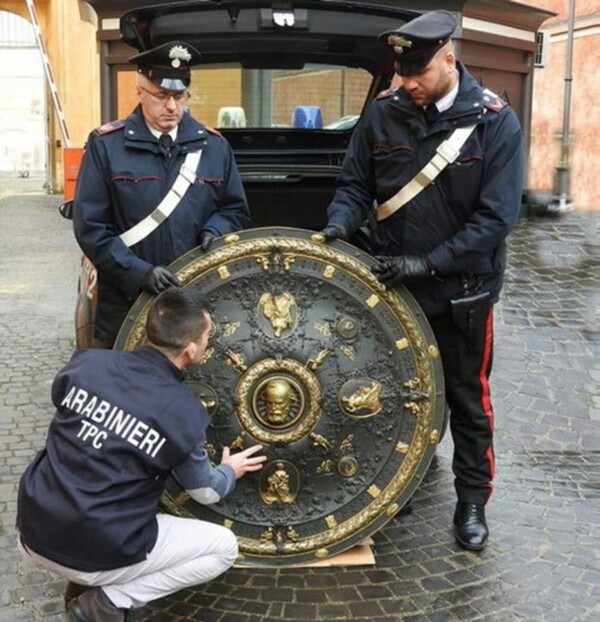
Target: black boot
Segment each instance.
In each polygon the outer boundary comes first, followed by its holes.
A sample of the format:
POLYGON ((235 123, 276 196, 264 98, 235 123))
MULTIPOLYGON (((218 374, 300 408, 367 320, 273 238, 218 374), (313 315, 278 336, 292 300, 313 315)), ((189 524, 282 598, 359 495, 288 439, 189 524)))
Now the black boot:
POLYGON ((67 584, 64 595, 65 608, 66 608, 68 612, 68 606, 71 601, 92 588, 91 586, 87 586, 76 583, 69 581, 67 584))
POLYGON ((480 551, 485 548, 489 533, 485 517, 484 505, 459 501, 456 506, 454 517, 455 533, 455 537, 458 544, 467 550, 480 551))
POLYGON ((70 601, 68 606, 68 610, 77 622, 125 622, 127 610, 116 607, 105 594, 101 588, 96 587, 87 591, 70 601))

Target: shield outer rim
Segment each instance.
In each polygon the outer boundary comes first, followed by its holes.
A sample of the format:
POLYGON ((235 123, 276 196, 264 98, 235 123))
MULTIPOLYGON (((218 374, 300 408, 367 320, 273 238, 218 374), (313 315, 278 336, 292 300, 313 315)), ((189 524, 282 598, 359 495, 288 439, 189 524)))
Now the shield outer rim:
MULTIPOLYGON (((245 230, 219 238, 213 242, 207 254, 198 247, 177 258, 169 267, 184 286, 199 279, 204 274, 230 261, 252 255, 257 252, 286 251, 301 251, 322 261, 326 260, 351 270, 383 301, 404 315, 402 327, 411 337, 416 368, 422 372, 427 366, 431 382, 427 392, 430 405, 427 416, 419 417, 408 451, 397 475, 411 454, 407 467, 406 486, 399 492, 388 492, 389 485, 374 497, 373 506, 358 532, 347 525, 353 518, 311 538, 300 547, 291 543, 281 550, 274 543, 255 540, 238 536, 240 555, 238 561, 241 565, 276 566, 301 564, 330 557, 346 550, 382 528, 412 496, 424 477, 435 454, 435 448, 441 437, 445 409, 443 375, 439 353, 434 335, 422 311, 410 293, 402 285, 388 289, 377 281, 369 268, 375 262, 371 256, 348 243, 337 241, 325 244, 314 231, 285 227, 265 227, 245 230), (422 452, 417 456, 411 455, 418 450, 413 446, 420 444, 422 452), (426 346, 415 352, 414 345, 426 346), (421 430, 415 442, 420 425, 421 430)), ((115 343, 115 349, 131 350, 143 342, 145 321, 153 297, 143 292, 134 303, 122 325, 115 343)), ((165 492, 160 504, 171 513, 198 519, 182 508, 171 494, 165 492)), ((236 531, 234 521, 226 519, 222 523, 236 531)), ((364 508, 358 515, 365 514, 364 508)))

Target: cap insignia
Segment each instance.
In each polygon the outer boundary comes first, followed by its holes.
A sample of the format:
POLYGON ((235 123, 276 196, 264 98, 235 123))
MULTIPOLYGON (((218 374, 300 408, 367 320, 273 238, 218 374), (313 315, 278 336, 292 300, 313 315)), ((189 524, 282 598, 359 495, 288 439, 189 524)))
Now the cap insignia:
POLYGON ((400 35, 396 34, 392 34, 388 36, 388 44, 393 46, 394 52, 398 54, 402 54, 405 48, 411 48, 413 43, 409 40, 400 35))
POLYGON ((168 56, 171 60, 172 67, 176 69, 180 67, 182 60, 188 62, 192 60, 192 56, 188 50, 184 46, 176 45, 170 48, 168 56))

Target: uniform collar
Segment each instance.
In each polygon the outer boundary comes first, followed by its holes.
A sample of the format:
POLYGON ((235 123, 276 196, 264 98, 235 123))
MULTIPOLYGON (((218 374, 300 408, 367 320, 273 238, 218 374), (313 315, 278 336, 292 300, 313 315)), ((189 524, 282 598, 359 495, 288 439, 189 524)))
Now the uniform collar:
MULTIPOLYGON (((456 92, 455 97, 449 108, 442 112, 440 118, 443 119, 463 117, 468 118, 474 115, 478 116, 482 113, 483 107, 483 90, 476 81, 466 70, 463 64, 457 60, 457 68, 459 76, 458 88, 456 92)), ((422 107, 415 105, 410 97, 402 87, 398 87, 392 101, 407 113, 419 118, 422 114, 422 107)))
POLYGON ((436 107, 439 113, 443 112, 451 108, 455 101, 458 94, 460 79, 457 70, 457 78, 456 83, 452 89, 445 95, 440 99, 432 104, 429 104, 436 107))
MULTIPOLYGON (((139 104, 130 115, 125 120, 124 134, 127 141, 138 142, 143 142, 156 144, 155 138, 149 127, 144 120, 141 110, 141 106, 139 104)), ((204 125, 198 122, 188 113, 185 112, 177 128, 177 144, 195 141, 202 141, 207 139, 208 133, 204 125)))
MULTIPOLYGON (((166 132, 162 132, 153 128, 146 122, 146 125, 148 129, 155 138, 160 139, 160 137, 166 132)), ((173 143, 176 140, 178 132, 178 125, 169 132, 166 133, 171 136, 173 143)))
POLYGON ((452 112, 459 116, 475 114, 482 114, 483 110, 483 90, 470 73, 465 68, 463 64, 457 61, 457 67, 459 74, 459 89, 457 93, 456 98, 452 105, 452 112))
POLYGON ((148 346, 141 346, 135 349, 134 353, 146 362, 155 365, 163 370, 167 373, 172 374, 177 380, 182 381, 184 377, 183 372, 168 359, 165 355, 155 348, 148 346))

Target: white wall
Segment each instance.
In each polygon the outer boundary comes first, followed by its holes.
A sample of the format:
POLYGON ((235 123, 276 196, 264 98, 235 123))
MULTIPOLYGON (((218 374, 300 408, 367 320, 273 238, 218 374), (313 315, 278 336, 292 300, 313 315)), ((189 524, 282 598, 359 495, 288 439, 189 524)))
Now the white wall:
POLYGON ((16 172, 27 168, 32 172, 45 170, 46 161, 46 142, 45 119, 46 110, 43 67, 38 48, 10 47, 0 47, 0 116, 0 171, 16 172))

